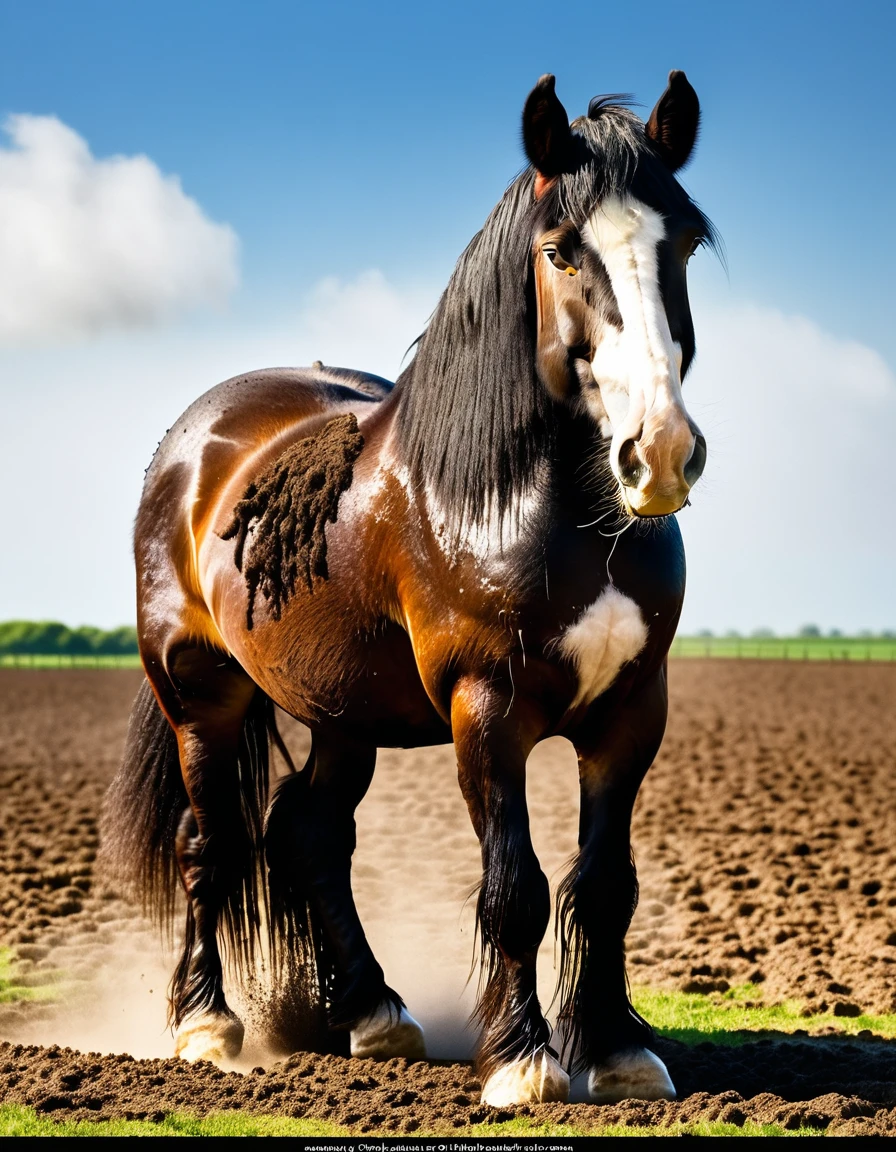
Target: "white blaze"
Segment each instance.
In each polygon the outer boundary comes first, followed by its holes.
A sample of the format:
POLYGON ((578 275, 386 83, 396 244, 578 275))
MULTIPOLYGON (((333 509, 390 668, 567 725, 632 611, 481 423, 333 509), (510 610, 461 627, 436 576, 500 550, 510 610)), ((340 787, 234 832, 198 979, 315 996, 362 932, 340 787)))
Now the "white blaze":
POLYGON ((613 586, 608 586, 601 595, 562 635, 559 646, 564 655, 575 663, 579 680, 579 690, 572 704, 572 708, 583 702, 590 703, 612 685, 624 664, 634 659, 643 648, 647 640, 648 630, 637 604, 613 586))
POLYGON ((659 284, 657 250, 666 233, 663 218, 658 212, 630 196, 607 198, 592 214, 582 230, 584 239, 600 257, 609 277, 623 323, 622 331, 607 323, 595 350, 591 368, 614 434, 625 424, 625 436, 637 435, 646 413, 672 406, 683 407, 680 382, 681 350, 671 335, 659 284))

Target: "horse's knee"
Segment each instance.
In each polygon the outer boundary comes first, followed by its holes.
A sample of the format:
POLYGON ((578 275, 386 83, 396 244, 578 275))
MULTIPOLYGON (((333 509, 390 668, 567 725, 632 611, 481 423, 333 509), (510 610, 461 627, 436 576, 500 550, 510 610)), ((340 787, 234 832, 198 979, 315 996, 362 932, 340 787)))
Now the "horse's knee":
POLYGON ((578 931, 590 938, 622 938, 628 930, 638 901, 638 880, 630 852, 626 845, 625 851, 586 850, 579 855, 557 894, 561 920, 574 922, 578 931))
POLYGON ((324 805, 309 784, 310 773, 306 770, 285 779, 276 790, 267 815, 264 834, 265 852, 269 868, 275 873, 301 875, 305 884, 313 884, 316 877, 330 875, 334 867, 342 865, 352 857, 356 843, 356 828, 352 809, 334 810, 332 805, 324 805))
POLYGON ((547 929, 550 917, 550 893, 549 884, 530 845, 522 845, 507 841, 487 853, 477 912, 484 939, 512 958, 521 958, 536 951, 547 929))

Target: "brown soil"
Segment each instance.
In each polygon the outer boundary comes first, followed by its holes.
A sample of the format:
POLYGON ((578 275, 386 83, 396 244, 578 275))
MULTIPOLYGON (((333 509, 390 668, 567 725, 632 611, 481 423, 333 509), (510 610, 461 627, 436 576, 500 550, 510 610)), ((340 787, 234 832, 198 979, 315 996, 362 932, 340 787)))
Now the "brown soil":
MULTIPOLYGON (((200 1114, 224 1108, 328 1119, 357 1129, 406 1131, 508 1118, 511 1111, 483 1108, 469 1058, 472 1040, 463 1025, 471 1003, 472 906, 467 898, 477 878, 478 850, 458 791, 451 749, 382 753, 374 786, 361 808, 355 874, 359 907, 388 977, 426 1028, 433 1063, 371 1062, 301 1054, 273 1063, 249 1030, 246 1053, 231 1072, 176 1061, 165 1025, 164 993, 172 958, 131 908, 104 889, 96 867, 98 807, 121 750, 138 673, 0 671, 0 941, 15 948, 25 979, 57 985, 52 1002, 0 1005, 0 1101, 27 1103, 56 1118, 154 1117, 176 1109, 200 1114)), ((896 754, 896 666, 678 661, 672 666, 672 713, 663 752, 641 791, 633 832, 643 895, 628 941, 632 982, 708 993, 748 981, 762 984, 765 1003, 798 998, 810 1012, 896 1012, 896 795, 890 785, 896 754)), ((871 1037, 769 1035, 739 1049, 660 1043, 681 1097, 675 1104, 555 1105, 521 1110, 532 1117, 582 1126, 716 1119, 818 1126, 839 1134, 896 1133, 896 1044, 871 1037)), ((535 845, 554 884, 575 846, 576 768, 568 744, 550 740, 533 757, 529 790, 535 845)), ((551 943, 542 955, 544 1002, 552 999, 551 943)), ((288 736, 298 754, 305 735, 296 728, 288 736)))

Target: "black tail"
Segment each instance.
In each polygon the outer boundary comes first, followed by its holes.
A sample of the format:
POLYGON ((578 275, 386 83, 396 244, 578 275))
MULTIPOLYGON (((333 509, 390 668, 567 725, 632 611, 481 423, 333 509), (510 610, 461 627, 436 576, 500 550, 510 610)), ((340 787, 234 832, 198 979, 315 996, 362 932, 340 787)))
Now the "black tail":
MULTIPOLYGON (((104 801, 102 822, 103 860, 113 884, 141 905, 146 915, 170 933, 181 883, 175 853, 176 833, 190 805, 182 776, 176 736, 145 679, 133 705, 123 759, 104 801)), ((269 753, 268 732, 274 725, 273 702, 258 691, 245 719, 239 755, 239 810, 232 813, 232 829, 227 841, 234 849, 233 867, 228 870, 227 890, 223 895, 219 932, 230 962, 252 965, 268 898, 262 874, 262 832, 268 793, 269 753)))
POLYGON ((101 823, 102 861, 109 880, 126 895, 141 905, 144 913, 170 934, 175 903, 179 889, 179 874, 174 853, 174 843, 179 823, 189 803, 182 777, 176 736, 156 699, 148 680, 143 680, 132 709, 122 762, 104 800, 101 823))

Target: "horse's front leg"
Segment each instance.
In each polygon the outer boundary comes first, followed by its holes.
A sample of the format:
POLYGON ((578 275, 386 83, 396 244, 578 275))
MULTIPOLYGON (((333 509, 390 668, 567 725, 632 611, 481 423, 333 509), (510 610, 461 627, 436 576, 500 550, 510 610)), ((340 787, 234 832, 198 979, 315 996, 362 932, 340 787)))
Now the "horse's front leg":
POLYGON ((663 1062, 652 1052, 653 1032, 628 1001, 624 940, 637 904, 638 888, 630 841, 630 821, 638 789, 659 748, 665 727, 667 704, 665 669, 620 708, 607 725, 593 729, 587 724, 572 737, 579 758, 581 807, 578 855, 558 894, 558 920, 562 937, 561 1012, 567 1043, 576 1056, 576 1067, 588 1069, 588 1092, 596 1103, 612 1103, 626 1098, 675 1099, 675 1089, 663 1062))
POLYGON ((550 916, 549 888, 531 844, 525 793, 525 763, 538 733, 527 730, 520 720, 521 708, 513 709, 508 700, 485 684, 467 681, 460 684, 452 698, 452 725, 458 760, 460 782, 481 847, 483 874, 477 909, 478 930, 482 949, 482 984, 475 1014, 483 1029, 476 1063, 483 1083, 482 1101, 497 1106, 568 1099, 569 1079, 548 1044, 552 1032, 543 1015, 536 993, 536 956, 550 916))

